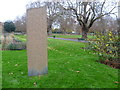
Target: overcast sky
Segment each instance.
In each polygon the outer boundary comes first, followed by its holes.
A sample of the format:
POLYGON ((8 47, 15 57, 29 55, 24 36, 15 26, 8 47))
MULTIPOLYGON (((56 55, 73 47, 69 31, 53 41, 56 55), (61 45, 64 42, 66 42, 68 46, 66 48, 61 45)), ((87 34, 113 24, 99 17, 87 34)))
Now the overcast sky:
MULTIPOLYGON (((22 16, 26 11, 26 4, 27 4, 33 1, 37 1, 35 0, 0 0, 0 22, 3 22, 7 20, 13 20, 18 16, 22 16)), ((44 0, 39 0, 42 1, 46 1, 44 0)), ((52 0, 47 0, 50 1, 52 0)), ((55 1, 57 0, 53 0, 55 1)))
POLYGON ((0 0, 0 22, 3 22, 7 20, 13 20, 17 17, 15 16, 22 16, 26 11, 26 4, 30 2, 31 1, 37 1, 35 0, 0 0))

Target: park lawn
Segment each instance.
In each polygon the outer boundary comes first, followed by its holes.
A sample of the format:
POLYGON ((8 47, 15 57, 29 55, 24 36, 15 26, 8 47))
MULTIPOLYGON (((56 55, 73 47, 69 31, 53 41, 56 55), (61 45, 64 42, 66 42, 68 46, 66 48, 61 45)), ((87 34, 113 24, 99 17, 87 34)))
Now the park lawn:
MULTIPOLYGON (((83 36, 81 35, 70 35, 58 34, 54 34, 49 36, 50 37, 56 36, 58 38, 81 38, 83 36)), ((88 35, 88 39, 94 39, 96 37, 92 35, 88 35)))
MULTIPOLYGON (((0 89, 2 88, 2 51, 0 50, 0 89)), ((2 48, 2 45, 0 43, 0 49, 2 48)))
MULTIPOLYGON (((54 34, 47 37, 53 37, 54 35, 58 38, 73 38, 71 39, 75 38, 75 39, 83 37, 80 35, 66 35, 58 34, 54 34)), ((26 38, 28 37, 25 35, 15 35, 15 39, 16 38, 24 42, 28 41, 27 40, 26 38)), ((89 35, 88 34, 88 39, 95 39, 95 36, 89 35)))
POLYGON ((15 35, 15 39, 16 38, 24 42, 28 41, 26 40, 27 36, 25 35, 15 35))
POLYGON ((27 57, 26 50, 16 51, 3 51, 3 78, 2 76, 3 82, 3 88, 117 88, 118 86, 118 76, 118 69, 114 69, 110 67, 103 64, 101 64, 95 61, 98 59, 97 55, 94 55, 92 51, 86 51, 80 48, 85 46, 85 44, 84 43, 69 41, 60 40, 54 39, 48 39, 48 75, 38 76, 29 77, 27 74, 27 57))

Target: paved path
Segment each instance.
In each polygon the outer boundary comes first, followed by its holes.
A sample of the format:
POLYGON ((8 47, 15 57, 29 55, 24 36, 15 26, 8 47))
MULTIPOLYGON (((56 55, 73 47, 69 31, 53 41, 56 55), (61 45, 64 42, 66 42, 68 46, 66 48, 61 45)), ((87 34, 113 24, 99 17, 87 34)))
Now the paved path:
POLYGON ((81 42, 85 42, 86 43, 90 41, 80 40, 73 39, 63 38, 59 38, 55 37, 57 38, 49 37, 48 38, 58 39, 71 41, 81 42))

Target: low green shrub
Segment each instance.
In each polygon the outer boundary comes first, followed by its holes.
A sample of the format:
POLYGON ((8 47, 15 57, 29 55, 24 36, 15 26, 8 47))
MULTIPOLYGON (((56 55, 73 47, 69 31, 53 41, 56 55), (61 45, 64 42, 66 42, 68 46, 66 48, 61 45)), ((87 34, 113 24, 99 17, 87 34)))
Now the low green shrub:
POLYGON ((26 49, 26 43, 21 41, 22 40, 20 40, 16 38, 12 37, 12 39, 8 39, 10 38, 9 36, 7 40, 6 38, 3 42, 2 45, 2 50, 19 50, 26 49))
POLYGON ((21 50, 26 49, 26 43, 21 42, 19 43, 11 43, 7 45, 7 49, 10 50, 21 50))
POLYGON ((120 45, 119 43, 120 43, 118 40, 118 36, 113 33, 110 31, 104 34, 99 32, 96 32, 96 41, 89 42, 89 46, 90 48, 88 49, 94 50, 99 56, 101 61, 102 60, 108 60, 118 62, 118 45, 120 45))
POLYGON ((86 40, 83 38, 78 38, 78 40, 86 40))

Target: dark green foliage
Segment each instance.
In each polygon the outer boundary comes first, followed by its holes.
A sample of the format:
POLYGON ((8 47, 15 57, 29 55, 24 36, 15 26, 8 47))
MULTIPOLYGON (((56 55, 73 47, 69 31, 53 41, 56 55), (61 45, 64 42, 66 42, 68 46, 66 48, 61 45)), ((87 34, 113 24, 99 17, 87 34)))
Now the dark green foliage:
POLYGON ((78 40, 86 40, 83 38, 78 38, 78 40))
POLYGON ((11 21, 6 21, 4 24, 4 31, 9 32, 14 32, 15 30, 15 26, 13 22, 11 21))
POLYGON ((53 38, 57 37, 55 36, 54 34, 53 38))
POLYGON ((10 43, 7 47, 8 50, 21 50, 26 49, 26 43, 18 42, 20 43, 10 43))

